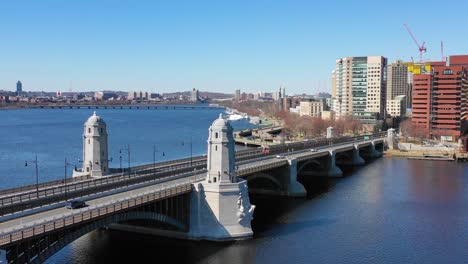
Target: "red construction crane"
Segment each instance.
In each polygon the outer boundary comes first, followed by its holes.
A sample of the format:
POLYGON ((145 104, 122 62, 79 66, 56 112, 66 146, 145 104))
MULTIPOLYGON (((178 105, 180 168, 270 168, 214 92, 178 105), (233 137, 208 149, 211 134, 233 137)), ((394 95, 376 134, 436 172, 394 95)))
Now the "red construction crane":
POLYGON ((423 42, 422 45, 419 45, 418 41, 416 39, 409 28, 405 23, 404 25, 412 38, 417 46, 419 50, 420 56, 420 63, 423 63, 423 58, 422 60, 423 52, 427 52, 427 47, 426 49, 425 44, 427 43, 423 42))

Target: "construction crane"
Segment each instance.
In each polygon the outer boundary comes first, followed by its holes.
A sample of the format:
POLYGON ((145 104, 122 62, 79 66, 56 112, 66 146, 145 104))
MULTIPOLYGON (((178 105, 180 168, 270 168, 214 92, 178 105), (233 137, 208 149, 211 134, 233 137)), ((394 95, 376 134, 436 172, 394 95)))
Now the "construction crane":
POLYGON ((425 41, 421 44, 423 45, 419 45, 418 41, 416 39, 409 28, 405 23, 404 25, 408 32, 417 46, 419 50, 420 56, 420 63, 423 63, 423 58, 422 60, 423 55, 424 54, 422 53, 427 51, 427 48, 425 46, 425 41))
POLYGON ((444 52, 443 41, 441 41, 441 58, 444 63, 446 60, 445 55, 444 57, 444 52))

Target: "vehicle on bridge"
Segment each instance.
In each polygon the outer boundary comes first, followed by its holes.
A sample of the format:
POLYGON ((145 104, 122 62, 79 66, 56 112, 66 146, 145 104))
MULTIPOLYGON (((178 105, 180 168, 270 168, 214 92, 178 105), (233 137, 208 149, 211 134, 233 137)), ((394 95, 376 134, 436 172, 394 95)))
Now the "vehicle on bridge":
POLYGON ((310 149, 311 152, 315 152, 319 151, 315 148, 310 149))
POLYGON ((70 200, 66 202, 66 208, 71 209, 77 209, 82 208, 87 206, 87 205, 84 201, 80 200, 70 200))
POLYGON ((285 158, 285 156, 281 154, 277 154, 279 155, 276 155, 276 158, 280 159, 285 158))

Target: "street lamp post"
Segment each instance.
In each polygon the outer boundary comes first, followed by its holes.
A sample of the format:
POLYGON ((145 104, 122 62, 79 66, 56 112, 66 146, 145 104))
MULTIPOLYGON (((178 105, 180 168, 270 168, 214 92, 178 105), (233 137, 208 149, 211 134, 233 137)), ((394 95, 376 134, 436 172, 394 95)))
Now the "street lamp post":
POLYGON ((155 162, 156 156, 155 158, 156 152, 156 146, 157 145, 153 144, 153 178, 155 175, 156 171, 155 166, 156 168, 155 164, 155 162))
POLYGON ((128 177, 130 178, 130 150, 130 146, 128 143, 127 148, 121 148, 119 151, 119 153, 120 167, 122 173, 122 150, 126 150, 127 151, 128 163, 128 177))
MULTIPOLYGON (((34 163, 35 165, 36 184, 36 196, 39 197, 39 193, 38 176, 38 166, 37 155, 35 155, 35 160, 29 161, 30 162, 34 163)), ((29 166, 28 165, 28 161, 26 159, 25 163, 25 167, 29 166)))
POLYGON ((69 165, 73 165, 67 162, 67 158, 65 158, 64 165, 64 188, 65 186, 64 190, 65 202, 67 199, 67 166, 69 165))
MULTIPOLYGON (((190 138, 190 166, 192 166, 193 156, 193 148, 192 139, 192 135, 190 138)), ((183 147, 185 143, 184 141, 183 141, 182 142, 183 147)))

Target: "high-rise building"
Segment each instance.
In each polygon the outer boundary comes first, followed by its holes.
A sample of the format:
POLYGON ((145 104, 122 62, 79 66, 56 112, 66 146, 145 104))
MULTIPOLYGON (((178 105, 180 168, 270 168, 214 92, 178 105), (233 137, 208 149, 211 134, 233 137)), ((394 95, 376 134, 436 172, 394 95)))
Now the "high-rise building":
POLYGON ((425 71, 413 75, 412 110, 412 120, 414 124, 424 129, 429 138, 435 137, 446 140, 453 141, 457 139, 460 135, 461 124, 466 118, 467 111, 468 107, 467 103, 468 81, 468 55, 461 55, 459 56, 450 56, 447 62, 434 62, 426 63, 425 67, 425 71))
POLYGON ((280 92, 275 91, 274 93, 273 91, 272 98, 273 100, 277 101, 281 98, 280 93, 280 92))
POLYGON ((337 60, 335 70, 332 74, 332 87, 335 86, 333 92, 335 95, 333 100, 334 110, 338 119, 350 114, 363 121, 370 123, 375 122, 375 120, 383 118, 385 110, 386 100, 386 74, 387 58, 380 56, 368 56, 366 57, 347 57, 337 60))
POLYGON ((331 95, 332 97, 336 97, 336 79, 335 70, 333 70, 331 76, 331 95))
POLYGON ((141 91, 131 91, 133 92, 129 92, 128 95, 127 99, 130 100, 148 100, 150 97, 150 93, 141 91))
POLYGON ((234 100, 239 101, 241 98, 241 93, 240 89, 236 89, 238 90, 235 90, 235 95, 234 100))
POLYGON ((398 96, 403 95, 407 96, 406 97, 405 101, 406 103, 405 107, 410 108, 410 99, 411 95, 409 78, 408 71, 408 64, 400 60, 396 60, 398 61, 392 63, 387 66, 387 94, 386 96, 387 100, 394 100, 398 96))
POLYGON ((21 81, 18 81, 16 85, 16 90, 17 96, 21 96, 22 92, 22 85, 21 81))
POLYGON ((196 89, 194 87, 191 93, 191 101, 193 102, 197 102, 199 97, 199 91, 196 89))

